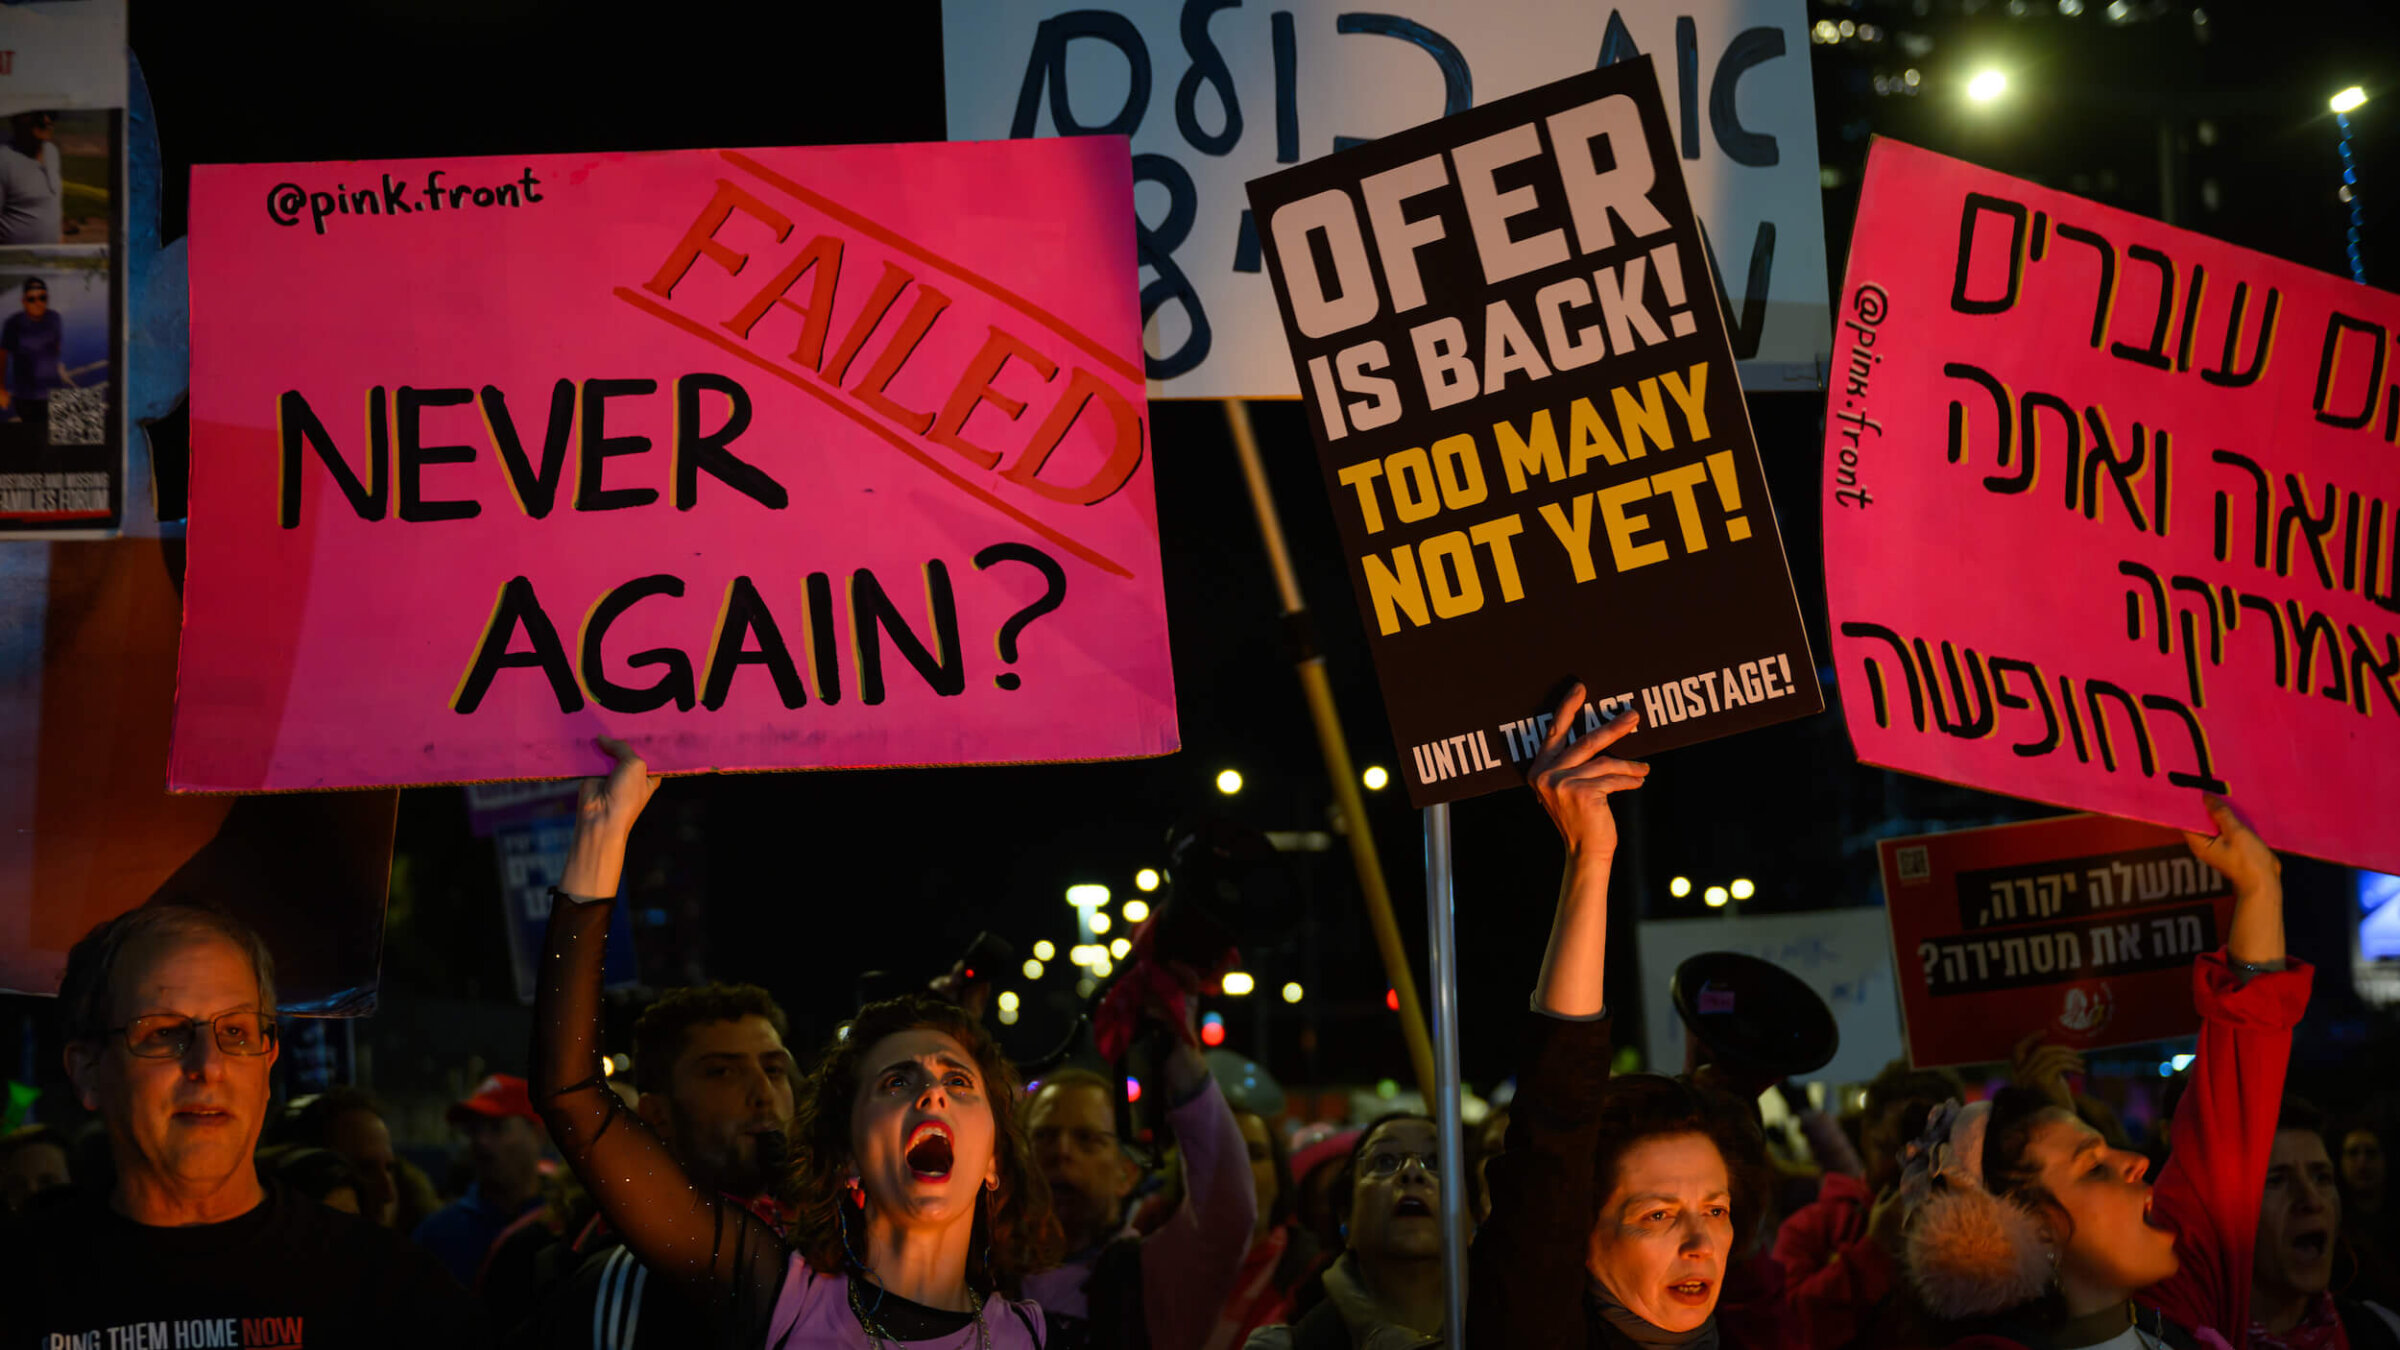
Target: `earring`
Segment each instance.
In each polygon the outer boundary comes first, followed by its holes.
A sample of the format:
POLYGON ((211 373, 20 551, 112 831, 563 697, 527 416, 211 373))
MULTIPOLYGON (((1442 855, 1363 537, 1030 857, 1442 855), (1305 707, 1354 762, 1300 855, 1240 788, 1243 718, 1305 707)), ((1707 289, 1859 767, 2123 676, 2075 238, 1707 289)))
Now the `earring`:
MULTIPOLYGON (((978 1203, 985 1234, 982 1257, 987 1277, 994 1289, 998 1289, 997 1274, 992 1260, 991 1244, 994 1225, 989 1205, 984 1197, 979 1197, 978 1203)), ((997 1188, 991 1184, 987 1183, 987 1192, 997 1188)))
MULTIPOLYGON (((847 1213, 837 1204, 836 1221, 844 1253, 852 1268, 864 1275, 870 1269, 851 1246, 850 1225, 847 1213)), ((857 1203, 862 1228, 865 1220, 865 1205, 858 1181, 854 1177, 848 1185, 857 1203)))
POLYGON ((987 1178, 983 1188, 986 1192, 996 1192, 998 1183, 997 1178, 987 1178))

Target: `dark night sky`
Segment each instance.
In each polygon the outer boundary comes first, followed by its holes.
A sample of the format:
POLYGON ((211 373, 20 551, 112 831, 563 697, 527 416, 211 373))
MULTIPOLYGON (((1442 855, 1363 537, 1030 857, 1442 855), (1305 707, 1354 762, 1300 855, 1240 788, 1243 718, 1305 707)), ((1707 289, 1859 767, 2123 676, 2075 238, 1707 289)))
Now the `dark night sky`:
MULTIPOLYGON (((705 878, 707 970, 769 984, 816 1033, 848 1008, 856 973, 871 966, 930 975, 984 927, 1021 944, 1070 935, 1064 885, 1094 879, 1124 892, 1178 814, 1220 807, 1262 829, 1324 829, 1329 799, 1276 614, 1276 600, 1217 404, 1155 404, 1156 473, 1185 752, 1133 764, 678 780, 666 792, 702 835, 681 845, 682 875, 705 878), (1250 787, 1229 805, 1210 784, 1221 767, 1239 766, 1250 787)), ((153 89, 170 181, 166 237, 182 233, 182 175, 191 163, 942 139, 944 126, 938 13, 933 3, 636 6, 547 0, 201 5, 136 3, 132 39, 153 89)), ((1902 3, 1811 7, 1812 17, 1853 18, 1934 39, 1922 56, 1883 45, 1810 48, 1816 79, 1829 240, 1837 277, 1868 133, 1893 135, 2146 213, 2158 213, 2159 117, 2173 118, 2181 223, 2253 248, 2339 271, 2342 225, 2325 94, 2355 81, 2399 104, 2400 9, 2383 0, 2207 7, 2206 42, 2196 41, 2187 0, 2130 26, 2059 17, 2051 0, 2014 19, 2005 4, 1942 0, 1920 18, 1902 3), (1985 54, 2013 63, 2025 95, 2001 117, 1968 119, 1945 90, 1985 54), (1922 68, 1924 95, 1877 97, 1872 80, 1922 68)), ((1641 857, 1627 857, 1621 903, 1667 909, 1666 876, 1755 877, 1763 909, 1874 903, 1867 839, 1900 825, 1991 820, 2030 812, 2024 805, 1859 768, 1832 712, 1817 719, 1665 756, 1640 808, 1641 857)), ((1466 802, 1456 813, 1467 1073, 1482 1084, 1507 1072, 1513 1029, 1544 936, 1557 867, 1555 836, 1525 792, 1466 802)), ((386 1021, 409 1018, 412 993, 506 997, 490 851, 466 837, 458 792, 412 792, 404 802, 386 1021)), ((1406 1072, 1343 855, 1306 860, 1294 934, 1252 955, 1263 989, 1305 980, 1324 1074, 1352 1080, 1406 1072)), ((1395 762, 1298 405, 1270 405, 1256 417, 1359 762, 1395 762)), ((1820 659, 1825 649, 1816 501, 1820 404, 1811 396, 1753 398, 1754 419, 1820 659)), ((1417 820, 1395 789, 1371 808, 1405 932, 1422 948, 1421 846, 1417 820)), ((1304 1077, 1299 1013, 1230 1009, 1237 1043, 1285 1074, 1304 1077)), ((2335 874, 2301 867, 2294 876, 2300 942, 2339 940, 2335 874)), ((2370 127, 2363 145, 2368 193, 2400 190, 2400 157, 2370 127)), ((2387 211, 2369 248, 2400 265, 2387 211)))

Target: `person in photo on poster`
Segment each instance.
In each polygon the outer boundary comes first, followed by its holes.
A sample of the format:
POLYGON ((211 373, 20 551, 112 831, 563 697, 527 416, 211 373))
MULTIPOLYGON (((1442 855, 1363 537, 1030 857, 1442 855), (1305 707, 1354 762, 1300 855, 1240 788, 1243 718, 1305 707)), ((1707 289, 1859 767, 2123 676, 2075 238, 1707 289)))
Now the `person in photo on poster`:
POLYGON ((0 145, 0 245, 55 245, 62 242, 64 192, 62 154, 55 140, 57 119, 55 112, 41 110, 16 113, 11 119, 11 137, 5 145, 0 145))
POLYGON ((12 436, 20 455, 39 456, 49 445, 49 407, 52 394, 67 383, 62 360, 65 339, 63 318, 49 307, 48 284, 39 276, 26 279, 21 290, 21 311, 0 322, 0 411, 13 412, 16 424, 12 436))

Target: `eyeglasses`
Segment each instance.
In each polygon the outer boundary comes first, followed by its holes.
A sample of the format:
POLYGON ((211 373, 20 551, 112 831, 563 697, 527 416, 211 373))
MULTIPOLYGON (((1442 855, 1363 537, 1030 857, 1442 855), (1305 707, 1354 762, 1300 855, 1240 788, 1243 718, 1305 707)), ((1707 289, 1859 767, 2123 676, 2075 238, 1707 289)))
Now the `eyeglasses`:
POLYGON ((273 1051, 278 1030, 269 1015, 255 1011, 236 1011, 208 1019, 194 1019, 168 1014, 144 1016, 108 1031, 124 1035, 129 1051, 139 1058, 180 1059, 188 1055, 202 1026, 211 1028, 217 1048, 227 1055, 260 1057, 273 1051))
POLYGON ((1401 1152, 1386 1152, 1369 1155, 1361 1161, 1365 1174, 1376 1179, 1387 1179, 1397 1176, 1409 1162, 1414 1161, 1426 1175, 1439 1177, 1440 1171, 1438 1154, 1424 1154, 1401 1152))

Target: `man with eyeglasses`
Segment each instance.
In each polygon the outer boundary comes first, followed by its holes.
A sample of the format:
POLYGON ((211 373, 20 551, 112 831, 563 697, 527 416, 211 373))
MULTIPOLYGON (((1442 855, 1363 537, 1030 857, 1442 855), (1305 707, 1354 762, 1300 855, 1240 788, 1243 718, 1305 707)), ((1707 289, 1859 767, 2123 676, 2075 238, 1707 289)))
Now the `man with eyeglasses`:
POLYGON ((0 1347, 92 1345, 413 1346, 489 1344, 478 1309, 429 1256, 365 1219, 331 1210, 279 1185, 263 1186, 252 1159, 268 1105, 278 1048, 272 961, 255 932, 225 913, 189 905, 148 905, 101 924, 71 949, 60 993, 66 1068, 81 1104, 101 1117, 117 1173, 112 1189, 22 1217, 0 1231, 0 1265, 9 1283, 0 1347))
POLYGON ((1041 1304, 1054 1350, 1198 1350, 1236 1284, 1255 1221, 1257 1200, 1241 1129, 1198 1052, 1187 1018, 1176 1018, 1184 1033, 1166 1062, 1164 1081, 1147 1087, 1166 1095, 1165 1121, 1174 1138, 1183 1171, 1184 1199, 1161 1226, 1144 1236, 1127 1225, 1124 1207, 1142 1174, 1117 1135, 1116 1091, 1108 1080, 1086 1070, 1065 1070, 1046 1075, 1027 1099, 1025 1121, 1036 1164, 1048 1182, 1070 1253, 1064 1265, 1026 1278, 1025 1295, 1041 1304))

